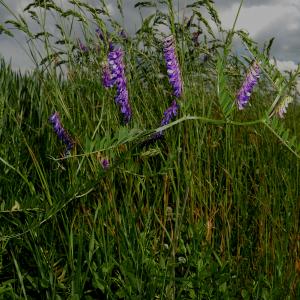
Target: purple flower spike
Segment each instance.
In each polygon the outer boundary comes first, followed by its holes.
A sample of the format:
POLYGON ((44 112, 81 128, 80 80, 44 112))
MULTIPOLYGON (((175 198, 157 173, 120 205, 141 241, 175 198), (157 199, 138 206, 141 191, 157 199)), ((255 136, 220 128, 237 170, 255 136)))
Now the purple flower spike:
POLYGON ((172 85, 175 97, 180 97, 182 93, 183 88, 182 83, 181 74, 178 61, 176 54, 175 43, 173 36, 168 36, 164 41, 164 56, 166 63, 167 71, 170 83, 172 85))
POLYGON ((101 163, 102 167, 105 171, 109 169, 110 163, 109 165, 109 160, 107 159, 102 159, 101 163))
MULTIPOLYGON (((131 120, 132 113, 128 98, 128 93, 125 72, 125 67, 123 62, 124 52, 120 49, 119 49, 109 51, 108 59, 108 63, 110 74, 110 80, 105 82, 109 87, 116 85, 117 89, 117 94, 115 98, 116 104, 120 106, 121 111, 124 117, 125 125, 131 120)), ((106 76, 105 80, 109 77, 106 76)))
POLYGON ((65 152, 65 156, 69 155, 70 152, 74 145, 74 142, 68 133, 63 127, 61 123, 59 114, 57 111, 50 116, 49 121, 52 124, 53 128, 59 139, 65 143, 67 147, 65 152))
POLYGON ((286 115, 288 105, 293 102, 293 98, 290 96, 286 96, 283 100, 279 105, 277 109, 277 113, 280 118, 284 118, 285 113, 286 115))
MULTIPOLYGON (((164 126, 170 123, 171 121, 178 113, 179 106, 175 100, 171 103, 173 104, 164 112, 164 116, 161 122, 161 126, 164 126)), ((163 137, 163 131, 158 131, 160 132, 155 133, 153 137, 155 139, 159 139, 163 137)))
POLYGON ((164 113, 164 117, 161 122, 161 126, 164 126, 170 123, 171 120, 176 116, 178 112, 179 106, 176 101, 175 99, 172 103, 172 104, 164 113))
POLYGON ((240 110, 244 109, 248 102, 255 85, 258 83, 258 80, 260 76, 260 68, 257 62, 255 61, 252 65, 248 72, 246 76, 246 78, 242 86, 237 95, 236 100, 237 106, 238 104, 238 109, 240 110))
POLYGON ((108 64, 104 64, 102 72, 102 82, 104 86, 104 87, 109 88, 111 88, 113 86, 111 78, 111 72, 109 67, 108 64))

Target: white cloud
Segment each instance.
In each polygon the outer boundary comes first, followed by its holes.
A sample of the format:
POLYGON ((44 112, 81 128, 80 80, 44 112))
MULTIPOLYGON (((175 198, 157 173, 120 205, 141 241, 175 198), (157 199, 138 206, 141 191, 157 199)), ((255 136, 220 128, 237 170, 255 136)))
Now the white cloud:
MULTIPOLYGON (((285 4, 269 5, 264 5, 248 7, 242 7, 237 23, 237 29, 244 29, 248 31, 253 37, 264 30, 267 27, 278 20, 284 19, 285 21, 284 27, 289 28, 294 28, 298 24, 299 12, 290 4, 289 6, 285 1, 285 4)), ((220 15, 223 25, 227 28, 231 28, 238 10, 238 4, 235 4, 230 10, 220 11, 220 15)))
MULTIPOLYGON (((286 61, 276 60, 276 65, 277 67, 281 72, 286 71, 292 71, 296 69, 297 69, 297 64, 295 62, 291 61, 286 61)), ((269 61, 273 64, 275 64, 274 58, 269 61)))

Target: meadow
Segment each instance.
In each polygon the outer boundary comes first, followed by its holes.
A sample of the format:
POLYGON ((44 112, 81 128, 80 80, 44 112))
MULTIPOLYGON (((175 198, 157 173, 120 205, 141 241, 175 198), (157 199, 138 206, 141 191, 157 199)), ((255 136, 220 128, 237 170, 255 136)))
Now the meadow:
MULTIPOLYGON (((136 34, 128 34, 110 14, 106 2, 101 0, 96 8, 80 1, 68 1, 72 8, 60 7, 55 0, 30 2, 21 16, 12 12, 13 17, 0 25, 0 33, 11 35, 17 30, 27 35, 28 48, 36 67, 31 73, 14 72, 2 59, 0 72, 0 299, 276 299, 300 299, 300 293, 300 176, 299 109, 296 86, 300 69, 283 75, 271 61, 272 38, 260 48, 245 31, 235 29, 235 19, 230 30, 224 30, 212 1, 197 1, 189 6, 190 15, 182 19, 172 0, 135 2, 137 13, 153 5, 153 13, 144 17, 136 34), (55 36, 47 26, 48 14, 55 22, 55 36), (237 39, 242 45, 246 55, 237 55, 235 47, 237 39), (41 27, 34 33, 30 27, 33 23, 41 27)), ((9 5, 0 0, 0 8, 9 10, 9 5)), ((117 1, 119 12, 122 18, 122 1, 117 1)))

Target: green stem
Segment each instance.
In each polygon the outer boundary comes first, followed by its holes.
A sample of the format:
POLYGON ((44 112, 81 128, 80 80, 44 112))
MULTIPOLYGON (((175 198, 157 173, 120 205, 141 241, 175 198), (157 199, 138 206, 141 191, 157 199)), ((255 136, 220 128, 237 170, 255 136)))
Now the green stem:
POLYGON ((199 120, 205 123, 209 123, 217 125, 228 124, 238 126, 248 126, 257 124, 265 122, 264 121, 264 119, 260 119, 251 121, 244 122, 232 121, 222 120, 207 118, 208 117, 191 116, 187 115, 189 116, 184 116, 181 118, 164 126, 160 127, 155 130, 155 132, 159 132, 174 126, 175 125, 184 121, 189 120, 199 120))
POLYGON ((288 145, 288 143, 275 131, 267 122, 263 122, 266 127, 282 142, 284 146, 285 146, 298 158, 300 158, 300 155, 288 145))
POLYGON ((146 137, 151 135, 155 133, 161 132, 176 125, 185 121, 192 120, 198 120, 207 123, 215 125, 222 125, 245 126, 249 126, 258 124, 265 123, 265 119, 260 119, 246 122, 228 121, 224 120, 212 119, 206 117, 190 116, 189 115, 183 117, 168 124, 160 127, 154 130, 150 130, 146 132, 140 133, 136 136, 129 139, 125 140, 121 143, 117 143, 110 146, 106 148, 99 149, 91 152, 75 155, 56 159, 52 158, 56 161, 58 161, 68 159, 76 157, 82 157, 89 156, 95 154, 97 154, 101 152, 113 149, 117 147, 121 144, 125 144, 129 142, 132 142, 141 138, 142 137, 146 137))

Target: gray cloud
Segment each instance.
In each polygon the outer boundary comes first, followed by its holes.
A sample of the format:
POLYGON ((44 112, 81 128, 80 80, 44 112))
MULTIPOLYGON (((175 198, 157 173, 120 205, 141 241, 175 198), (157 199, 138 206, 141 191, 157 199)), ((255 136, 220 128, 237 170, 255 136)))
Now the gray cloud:
MULTIPOLYGON (((282 0, 244 0, 243 5, 243 7, 263 6, 267 6, 271 4, 274 5, 283 3, 282 2, 282 0)), ((236 4, 238 4, 242 1, 238 0, 215 0, 214 3, 215 3, 217 7, 224 8, 229 8, 236 4)))
POLYGON ((286 23, 286 18, 281 19, 272 23, 263 31, 256 36, 256 40, 261 43, 268 40, 271 36, 275 38, 272 49, 271 54, 275 57, 280 60, 286 60, 286 61, 290 60, 300 64, 300 41, 299 37, 300 29, 300 24, 293 22, 291 27, 282 26, 282 24, 286 23))
MULTIPOLYGON (((275 40, 272 54, 277 58, 285 61, 290 60, 295 62, 299 61, 298 49, 300 49, 300 41, 298 37, 300 34, 300 28, 298 24, 298 20, 300 16, 300 0, 285 0, 283 5, 281 0, 244 0, 243 6, 240 18, 238 23, 240 27, 249 31, 254 39, 262 43, 274 36, 275 40), (288 7, 293 9, 293 15, 290 15, 285 10, 285 15, 280 17, 282 9, 288 7)), ((116 7, 116 1, 106 1, 113 17, 117 19, 120 24, 124 25, 125 29, 130 32, 134 32, 138 29, 140 22, 140 18, 139 11, 133 7, 139 1, 124 0, 124 23, 116 7)), ((0 35, 0 52, 8 61, 12 56, 12 66, 15 68, 19 67, 23 69, 30 67, 30 61, 26 59, 26 55, 21 55, 22 51, 16 43, 12 40, 3 35, 0 35)), ((238 4, 241 0, 215 0, 216 7, 223 21, 225 26, 229 27, 233 22, 238 4)), ((7 0, 11 9, 17 14, 21 14, 24 7, 33 1, 30 0, 7 0)), ((184 9, 184 5, 193 3, 193 0, 179 1, 179 7, 181 14, 184 12, 188 15, 189 11, 184 9)), ((48 29, 52 34, 57 34, 57 30, 54 25, 54 19, 48 19, 48 29)), ((11 15, 0 6, 0 24, 11 15)), ((20 32, 15 32, 16 39, 23 44, 25 44, 26 38, 20 32)), ((62 5, 64 9, 71 7, 67 0, 56 0, 57 4, 62 5)), ((37 25, 28 17, 28 21, 33 31, 38 32, 37 25)), ((99 6, 99 0, 86 0, 85 2, 93 6, 99 6)), ((80 26, 76 25, 76 30, 74 30, 76 37, 82 37, 80 26)), ((151 13, 151 9, 142 9, 144 16, 151 13)), ((174 0, 174 7, 176 11, 178 7, 178 0, 174 0)), ((92 35, 94 29, 90 29, 92 35)))

